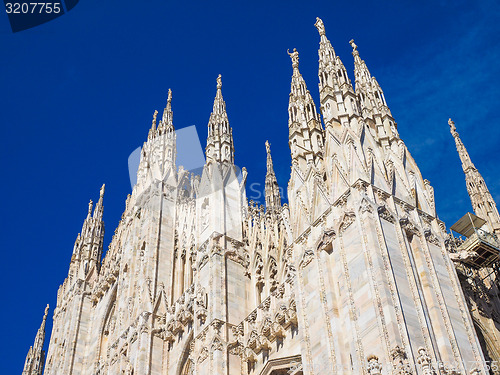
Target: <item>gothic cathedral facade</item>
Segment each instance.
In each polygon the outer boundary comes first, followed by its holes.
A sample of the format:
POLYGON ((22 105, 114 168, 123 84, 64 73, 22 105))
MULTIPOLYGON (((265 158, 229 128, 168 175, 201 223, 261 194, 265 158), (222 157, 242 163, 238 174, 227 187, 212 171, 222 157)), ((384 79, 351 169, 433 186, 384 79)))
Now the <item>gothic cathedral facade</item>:
POLYGON ((500 358, 500 310, 497 279, 500 220, 497 208, 479 172, 474 167, 451 119, 449 124, 460 155, 475 213, 472 222, 480 224, 467 239, 454 238, 436 215, 433 187, 422 175, 399 133, 381 88, 352 42, 354 61, 354 86, 326 35, 323 22, 318 18, 315 25, 319 33, 319 84, 320 106, 318 110, 299 70, 299 52, 291 51, 292 73, 288 112, 289 144, 292 158, 287 205, 282 203, 268 142, 265 187, 265 208, 247 200, 245 186, 247 171, 239 171, 234 162, 235 149, 219 75, 212 112, 209 119, 205 164, 200 177, 176 166, 176 133, 174 128, 171 91, 161 119, 157 120, 157 111, 142 150, 135 188, 127 198, 123 215, 102 262, 104 226, 102 221, 104 185, 95 208, 91 202, 81 232, 76 239, 67 276, 58 291, 46 361, 43 351, 46 313, 22 375, 140 375, 419 374, 498 374, 495 364, 500 358), (474 235, 484 247, 472 243, 474 235))

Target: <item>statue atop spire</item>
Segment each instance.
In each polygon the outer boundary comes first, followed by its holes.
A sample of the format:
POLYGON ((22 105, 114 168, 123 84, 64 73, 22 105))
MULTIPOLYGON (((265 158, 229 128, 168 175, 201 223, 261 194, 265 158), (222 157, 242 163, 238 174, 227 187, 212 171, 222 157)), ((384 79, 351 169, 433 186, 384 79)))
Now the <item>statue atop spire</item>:
POLYGON ((174 130, 173 125, 173 120, 172 103, 171 105, 172 99, 172 91, 170 88, 168 91, 167 102, 166 107, 165 107, 162 115, 162 119, 160 123, 159 129, 159 133, 162 134, 166 132, 172 131, 174 130))
POLYGON ((362 60, 359 54, 358 47, 352 38, 349 42, 353 50, 352 54, 354 58, 355 90, 361 109, 361 113, 364 118, 374 122, 376 127, 377 139, 384 144, 384 147, 388 146, 392 140, 399 138, 394 119, 387 105, 383 91, 376 79, 371 74, 364 60, 362 60))
POLYGON ((270 146, 269 142, 266 140, 265 144, 266 148, 267 156, 267 174, 271 174, 274 175, 273 162, 272 162, 270 146))
POLYGON ((93 205, 93 201, 91 200, 89 200, 88 207, 88 216, 90 216, 92 212, 93 205))
POLYGON ((213 160, 219 162, 228 162, 232 164, 234 163, 234 148, 232 134, 232 130, 230 127, 226 110, 226 105, 222 95, 222 78, 220 73, 216 79, 217 89, 213 105, 213 110, 210 116, 208 127, 208 133, 206 151, 207 160, 213 160))
POLYGON ((157 118, 158 112, 159 111, 155 110, 153 116, 152 124, 152 128, 156 128, 157 122, 157 118))
POLYGON ((456 127, 454 121, 450 118, 449 117, 448 123, 450 127, 450 131, 453 136, 455 138, 459 136, 458 132, 456 131, 456 127))
POLYGON ((353 55, 354 53, 359 54, 357 50, 357 46, 354 41, 354 39, 351 39, 349 42, 349 43, 353 49, 353 55))
POLYGON ((298 71, 299 63, 299 54, 295 47, 292 53, 288 52, 290 51, 288 49, 287 52, 290 57, 292 61, 292 67, 294 68, 294 72, 297 68, 298 71))
POLYGON ((326 127, 332 127, 337 128, 341 123, 346 124, 348 118, 354 114, 354 110, 352 102, 356 102, 355 94, 344 65, 332 46, 325 33, 325 27, 323 21, 318 17, 315 24, 320 36, 320 40, 318 52, 318 71, 320 102, 321 104, 320 109, 323 115, 324 123, 326 127))
POLYGON ((292 62, 293 71, 292 75, 288 109, 289 115, 288 125, 289 127, 289 143, 292 155, 292 159, 298 161, 304 171, 307 167, 307 164, 313 161, 319 155, 318 161, 321 157, 323 145, 323 128, 320 121, 320 117, 316 110, 316 106, 303 78, 298 68, 299 64, 299 54, 295 47, 292 53, 287 50, 292 62))
MULTIPOLYGON (((350 39, 349 43, 353 49, 352 54, 354 56, 355 68, 355 75, 356 73, 356 68, 358 72, 362 72, 364 75, 365 80, 371 80, 371 75, 366 65, 366 64, 360 57, 357 44, 355 44, 354 39, 350 39)), ((358 78, 356 75, 356 79, 358 78)))
POLYGON ((316 21, 315 26, 317 29, 320 35, 321 36, 325 35, 325 27, 323 21, 318 17, 316 17, 316 21))

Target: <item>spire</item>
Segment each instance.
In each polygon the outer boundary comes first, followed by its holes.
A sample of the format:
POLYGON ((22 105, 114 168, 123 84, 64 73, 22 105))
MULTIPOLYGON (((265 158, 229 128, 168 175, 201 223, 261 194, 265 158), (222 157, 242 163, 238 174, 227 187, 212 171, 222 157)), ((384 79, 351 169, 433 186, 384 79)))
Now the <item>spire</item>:
POLYGON ((320 38, 320 43, 318 53, 319 60, 318 70, 320 102, 324 123, 326 128, 331 127, 336 128, 341 124, 345 125, 349 123, 351 116, 358 113, 357 100, 350 80, 344 65, 341 60, 336 54, 330 42, 326 36, 325 27, 323 22, 320 18, 316 18, 315 26, 319 32, 320 38))
POLYGON ((152 125, 148 135, 149 140, 150 139, 154 137, 156 133, 157 121, 157 116, 158 112, 159 111, 155 110, 153 116, 152 125))
POLYGON ((293 71, 291 85, 291 90, 289 98, 289 142, 292 153, 292 159, 298 161, 302 164, 306 164, 313 161, 314 157, 322 155, 323 147, 323 129, 320 120, 319 114, 317 113, 315 104, 303 78, 299 70, 299 54, 295 48, 292 53, 287 51, 291 59, 293 71))
POLYGON ((103 210, 103 198, 105 190, 105 185, 104 183, 101 187, 100 192, 100 196, 97 204, 94 211, 93 218, 98 220, 102 220, 103 210))
POLYGON ((354 58, 355 69, 356 87, 357 91, 357 86, 359 81, 359 84, 370 84, 371 79, 372 77, 366 65, 365 61, 360 58, 359 51, 356 49, 358 48, 353 39, 350 39, 349 43, 353 49, 352 54, 354 58))
POLYGON ((47 315, 48 315, 49 305, 46 305, 45 311, 41 325, 37 332, 34 343, 30 348, 27 355, 22 375, 40 375, 42 374, 45 361, 45 352, 43 349, 45 337, 45 330, 47 315))
POLYGON ((391 142, 398 140, 399 136, 397 129, 397 125, 388 107, 382 90, 375 77, 372 77, 366 65, 365 61, 360 58, 358 48, 353 39, 349 42, 353 49, 355 80, 355 90, 358 101, 361 105, 361 114, 370 127, 375 130, 376 139, 380 142, 384 149, 390 146, 391 142))
POLYGON ((450 118, 448 122, 450 127, 450 131, 455 140, 456 147, 461 161, 463 170, 465 175, 467 190, 470 197, 472 206, 474 211, 477 216, 487 221, 492 231, 496 234, 500 234, 500 217, 494 200, 485 183, 484 179, 474 165, 466 149, 459 136, 454 122, 450 118))
POLYGON ((206 151, 206 155, 207 161, 224 162, 232 164, 234 163, 234 147, 231 127, 230 127, 226 110, 226 105, 222 95, 222 81, 220 73, 217 79, 217 90, 213 105, 213 110, 210 116, 208 127, 208 133, 206 151))
POLYGON ((319 59, 319 63, 320 93, 325 87, 336 88, 342 88, 345 90, 352 89, 352 86, 343 63, 336 54, 329 40, 326 36, 325 27, 323 21, 317 16, 315 26, 320 34, 320 46, 318 51, 319 59))
POLYGON ((88 205, 88 213, 87 217, 90 218, 92 213, 93 206, 93 202, 90 198, 88 205))
POLYGON ((171 102, 172 102, 172 92, 170 88, 168 91, 167 103, 165 108, 163 112, 162 118, 160 126, 162 127, 162 130, 168 131, 172 131, 174 130, 173 123, 173 114, 171 102))
POLYGON ((476 169, 465 147, 460 138, 455 125, 454 121, 450 118, 448 121, 450 128, 451 133, 454 138, 457 150, 462 163, 462 167, 465 174, 466 173, 471 170, 476 170, 476 169))
POLYGON ((172 116, 173 114, 171 105, 172 97, 172 92, 170 88, 169 88, 168 92, 167 103, 163 113, 162 119, 164 123, 172 125, 173 121, 172 116))
POLYGON ((265 191, 266 209, 269 211, 274 211, 281 207, 281 197, 279 188, 277 180, 274 172, 273 165, 270 148, 270 145, 268 141, 265 142, 267 154, 267 171, 265 181, 265 191))
POLYGON ((103 213, 103 199, 105 188, 104 183, 100 190, 100 196, 92 215, 93 202, 90 199, 88 210, 88 214, 82 226, 82 229, 75 242, 71 261, 69 274, 78 278, 83 279, 92 266, 96 266, 99 271, 102 252, 104 232, 103 213))
POLYGON ((367 109, 371 112, 379 112, 380 111, 379 107, 385 107, 388 112, 388 110, 384 95, 380 86, 374 77, 372 77, 364 60, 361 59, 359 53, 358 48, 353 39, 349 42, 353 50, 352 54, 354 58, 355 88, 356 93, 359 97, 363 109, 367 109))

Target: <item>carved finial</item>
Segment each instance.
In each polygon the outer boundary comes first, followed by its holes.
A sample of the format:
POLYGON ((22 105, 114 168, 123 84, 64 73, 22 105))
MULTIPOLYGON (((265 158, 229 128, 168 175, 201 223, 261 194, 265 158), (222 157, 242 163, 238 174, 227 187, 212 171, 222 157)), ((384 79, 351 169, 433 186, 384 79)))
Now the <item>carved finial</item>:
POLYGON ((367 369, 369 374, 372 375, 379 375, 381 374, 382 366, 379 362, 379 358, 375 355, 369 355, 367 358, 367 369))
POLYGON ((100 197, 102 198, 104 194, 105 190, 105 184, 103 184, 100 190, 100 197))
POLYGON ((316 21, 315 26, 317 29, 320 35, 320 36, 325 35, 325 29, 323 21, 318 17, 316 17, 316 21))
POLYGON ((93 206, 93 202, 94 201, 90 200, 88 206, 88 214, 90 215, 92 211, 93 206))
POLYGON ((47 304, 45 310, 44 314, 44 318, 43 319, 45 320, 48 314, 49 308, 49 304, 47 304))
POLYGON ((296 49, 297 48, 294 48, 292 53, 288 52, 290 51, 288 49, 287 52, 289 55, 292 61, 292 67, 294 68, 298 68, 299 64, 299 54, 296 49))
POLYGON ((357 52, 357 45, 355 44, 353 39, 352 38, 349 42, 351 46, 353 49, 353 53, 356 52, 357 52))
POLYGON ((222 85, 222 83, 221 74, 219 74, 217 78, 217 89, 221 89, 222 85))
POLYGON ((266 140, 265 144, 267 153, 270 154, 270 145, 268 141, 266 140))
POLYGON ((172 92, 170 88, 169 87, 168 94, 167 103, 171 103, 172 97, 172 92))

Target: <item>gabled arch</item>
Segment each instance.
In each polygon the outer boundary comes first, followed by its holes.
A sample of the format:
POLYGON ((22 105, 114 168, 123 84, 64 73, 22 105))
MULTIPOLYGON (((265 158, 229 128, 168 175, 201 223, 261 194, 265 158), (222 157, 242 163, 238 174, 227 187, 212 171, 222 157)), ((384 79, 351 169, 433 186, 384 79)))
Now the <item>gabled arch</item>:
POLYGON ((102 357, 105 357, 109 343, 108 344, 108 339, 110 332, 112 319, 115 317, 116 309, 116 302, 117 286, 117 282, 113 287, 110 292, 110 297, 106 305, 105 312, 100 324, 99 329, 99 343, 97 356, 97 360, 102 357))
POLYGON ((193 340, 193 330, 191 330, 183 347, 182 353, 180 357, 181 359, 178 364, 177 368, 175 372, 176 375, 191 375, 194 371, 194 361, 190 358, 191 352, 191 344, 193 340))

